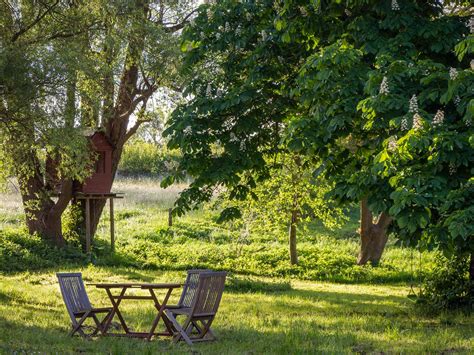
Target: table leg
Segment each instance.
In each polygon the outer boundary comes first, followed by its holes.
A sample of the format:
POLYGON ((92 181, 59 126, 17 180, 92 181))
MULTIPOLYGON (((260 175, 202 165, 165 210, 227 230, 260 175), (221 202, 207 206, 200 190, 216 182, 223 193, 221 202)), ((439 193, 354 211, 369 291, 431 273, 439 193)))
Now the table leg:
POLYGON ((170 323, 169 325, 169 320, 166 318, 165 320, 164 310, 168 300, 171 294, 173 289, 172 288, 168 289, 168 290, 164 299, 161 305, 160 304, 152 288, 149 289, 152 298, 153 298, 155 305, 155 306, 158 310, 158 314, 154 320, 147 339, 148 340, 150 341, 160 319, 162 317, 166 327, 170 333, 170 335, 172 335, 171 330, 172 332, 171 325, 170 323))
MULTIPOLYGON (((162 312, 162 318, 169 334, 167 334, 171 336, 175 333, 175 329, 172 323, 168 318, 165 312, 162 312)), ((152 298, 154 302, 155 307, 159 312, 161 307, 161 306, 155 294, 152 289, 150 289, 150 293, 152 298)), ((165 306, 166 306, 168 298, 166 298, 165 306)))
POLYGON ((119 310, 119 306, 125 293, 127 288, 125 286, 118 297, 117 302, 115 302, 115 301, 112 294, 108 288, 107 287, 106 291, 111 301, 113 308, 113 309, 108 320, 104 327, 104 334, 107 332, 111 322, 116 313, 118 317, 121 324, 127 335, 129 332, 128 326, 127 326, 125 321, 119 310))

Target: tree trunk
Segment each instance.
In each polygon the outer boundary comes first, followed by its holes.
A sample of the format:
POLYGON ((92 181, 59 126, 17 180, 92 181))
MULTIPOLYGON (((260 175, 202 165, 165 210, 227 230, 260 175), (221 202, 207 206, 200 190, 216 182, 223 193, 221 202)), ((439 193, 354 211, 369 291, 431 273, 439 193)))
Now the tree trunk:
POLYGON ((363 199, 360 204, 360 211, 361 219, 360 228, 361 246, 357 262, 358 265, 364 265, 369 262, 373 265, 377 265, 381 258, 388 239, 387 229, 393 219, 390 216, 384 212, 380 214, 375 223, 374 224, 372 212, 369 209, 367 199, 363 199))
POLYGON ((474 251, 472 251, 470 257, 469 271, 470 289, 471 297, 474 297, 474 251))
POLYGON ((292 213, 290 226, 289 231, 289 245, 290 261, 291 265, 295 265, 298 264, 297 247, 297 229, 298 215, 297 211, 293 210, 292 213))
POLYGON ((18 180, 20 185, 22 200, 25 212, 27 228, 30 234, 36 233, 60 247, 64 246, 65 242, 62 234, 61 217, 64 211, 72 197, 72 180, 64 180, 61 187, 61 194, 55 203, 49 196, 49 192, 40 169, 40 164, 33 150, 25 154, 25 161, 28 161, 31 172, 26 175, 22 174, 18 174, 18 180))

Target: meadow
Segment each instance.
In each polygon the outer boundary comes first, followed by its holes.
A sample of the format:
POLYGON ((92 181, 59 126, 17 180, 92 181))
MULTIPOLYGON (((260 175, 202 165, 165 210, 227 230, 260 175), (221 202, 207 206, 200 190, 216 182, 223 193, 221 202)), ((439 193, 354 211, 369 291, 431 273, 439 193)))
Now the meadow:
MULTIPOLYGON (((83 352, 120 354, 169 352, 174 353, 258 354, 263 353, 396 353, 404 352, 443 353, 470 353, 474 347, 474 317, 454 312, 436 314, 428 312, 410 296, 412 286, 418 292, 418 279, 432 270, 435 253, 422 253, 398 246, 391 240, 379 267, 359 267, 355 265, 358 246, 356 210, 342 228, 331 232, 316 222, 300 233, 298 247, 300 262, 298 266, 289 266, 285 231, 255 228, 244 234, 240 225, 220 225, 216 223, 216 212, 206 207, 175 219, 173 227, 168 227, 168 210, 183 185, 162 191, 155 180, 134 180, 118 179, 113 190, 125 193, 125 199, 116 201, 116 253, 110 253, 107 211, 100 224, 90 259, 77 251, 74 240, 70 240, 71 247, 60 251, 25 233, 20 199, 14 188, 0 196, 0 352, 78 353, 83 352), (229 274, 225 293, 214 327, 218 342, 195 345, 192 350, 184 344, 172 345, 168 338, 149 342, 139 340, 102 338, 91 341, 67 337, 69 323, 54 273, 60 271, 82 271, 86 283, 125 281, 159 282, 184 280, 186 269, 200 267, 227 270, 229 274)), ((154 315, 152 304, 128 302, 123 306, 126 317, 135 329, 145 329, 154 315)), ((108 306, 108 300, 104 292, 88 285, 88 291, 95 306, 108 306)))

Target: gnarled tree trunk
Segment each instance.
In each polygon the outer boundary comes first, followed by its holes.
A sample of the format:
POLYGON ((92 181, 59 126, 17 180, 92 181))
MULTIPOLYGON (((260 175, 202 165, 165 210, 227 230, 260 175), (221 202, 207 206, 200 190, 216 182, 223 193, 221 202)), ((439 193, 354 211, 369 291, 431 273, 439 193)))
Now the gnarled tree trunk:
POLYGON ((360 228, 361 246, 357 262, 358 265, 364 265, 369 262, 373 265, 377 265, 380 260, 388 240, 387 229, 393 219, 390 216, 384 212, 380 214, 375 222, 374 221, 372 213, 369 208, 367 199, 363 199, 360 204, 360 217, 361 219, 360 228))
POLYGON ((48 186, 40 169, 40 164, 34 151, 25 152, 25 158, 29 162, 32 169, 27 175, 19 173, 18 178, 21 191, 21 195, 26 217, 26 223, 30 234, 37 233, 54 244, 61 247, 65 244, 62 232, 61 217, 68 204, 72 197, 72 180, 66 180, 62 182, 61 192, 56 202, 50 197, 51 193, 50 187, 48 186))

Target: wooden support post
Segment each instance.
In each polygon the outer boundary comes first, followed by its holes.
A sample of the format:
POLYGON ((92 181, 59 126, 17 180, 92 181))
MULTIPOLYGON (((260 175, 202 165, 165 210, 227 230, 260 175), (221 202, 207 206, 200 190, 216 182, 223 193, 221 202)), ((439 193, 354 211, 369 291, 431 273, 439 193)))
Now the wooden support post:
POLYGON ((91 249, 91 225, 90 216, 91 212, 90 205, 90 199, 86 198, 85 200, 86 206, 86 212, 85 210, 86 216, 85 215, 86 221, 86 253, 90 253, 91 249))
POLYGON ((171 227, 172 227, 173 222, 172 219, 172 208, 169 208, 168 213, 168 226, 171 227))
POLYGON ((115 250, 115 237, 114 232, 115 234, 114 221, 114 206, 113 197, 111 197, 110 200, 110 222, 111 250, 113 253, 115 250))

